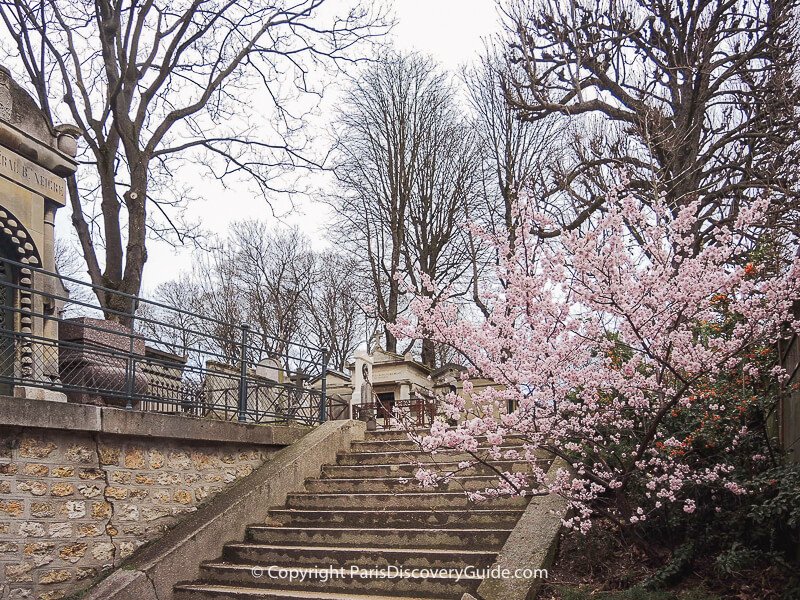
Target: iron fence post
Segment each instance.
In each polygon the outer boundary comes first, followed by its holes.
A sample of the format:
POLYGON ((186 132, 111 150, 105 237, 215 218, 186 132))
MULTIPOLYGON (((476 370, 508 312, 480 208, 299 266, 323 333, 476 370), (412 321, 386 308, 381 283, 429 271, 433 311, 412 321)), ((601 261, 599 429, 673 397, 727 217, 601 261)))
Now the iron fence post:
POLYGON ((238 405, 238 420, 241 424, 246 421, 247 400, 247 367, 246 352, 248 337, 249 325, 242 323, 241 328, 240 368, 239 394, 238 405))
POLYGON ((327 417, 327 377, 329 354, 327 348, 321 349, 322 357, 321 386, 321 391, 319 415, 319 422, 322 423, 326 421, 327 417))
POLYGON ((126 371, 127 378, 126 385, 127 387, 126 392, 126 410, 133 410, 133 395, 135 383, 135 364, 134 353, 135 317, 131 314, 131 320, 129 342, 129 346, 128 363, 126 371))

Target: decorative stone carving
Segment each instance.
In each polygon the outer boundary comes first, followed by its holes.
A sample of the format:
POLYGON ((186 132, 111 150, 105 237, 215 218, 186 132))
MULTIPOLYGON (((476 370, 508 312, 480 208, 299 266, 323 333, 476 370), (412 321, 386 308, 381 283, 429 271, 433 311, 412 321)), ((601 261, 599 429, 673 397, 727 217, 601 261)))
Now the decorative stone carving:
POLYGON ((71 157, 75 157, 77 153, 77 140, 81 134, 81 129, 73 125, 65 124, 54 127, 57 134, 57 141, 58 149, 71 157))
POLYGON ((12 112, 12 99, 10 89, 5 85, 0 85, 0 119, 5 120, 10 120, 12 112))

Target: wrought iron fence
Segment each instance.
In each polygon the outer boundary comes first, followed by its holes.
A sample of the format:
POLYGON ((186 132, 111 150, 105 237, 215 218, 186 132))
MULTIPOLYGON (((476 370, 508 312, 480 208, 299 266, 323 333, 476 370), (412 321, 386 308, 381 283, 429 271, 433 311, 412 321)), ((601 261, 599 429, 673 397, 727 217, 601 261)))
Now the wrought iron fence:
POLYGON ((338 394, 329 394, 327 397, 327 415, 326 420, 346 420, 350 418, 350 401, 349 397, 344 397, 338 394))
POLYGON ((389 430, 399 427, 405 429, 429 429, 433 423, 439 409, 437 401, 433 398, 418 395, 409 399, 383 400, 373 395, 373 402, 353 405, 353 419, 368 422, 374 420, 377 428, 389 430))
POLYGON ((326 419, 326 382, 328 355, 327 350, 275 338, 249 325, 220 320, 181 308, 128 295, 0 257, 0 393, 12 394, 22 388, 53 390, 67 395, 70 401, 118 405, 134 410, 189 414, 195 416, 257 423, 314 423, 326 419), (133 315, 97 306, 97 292, 132 300, 137 309, 133 315))

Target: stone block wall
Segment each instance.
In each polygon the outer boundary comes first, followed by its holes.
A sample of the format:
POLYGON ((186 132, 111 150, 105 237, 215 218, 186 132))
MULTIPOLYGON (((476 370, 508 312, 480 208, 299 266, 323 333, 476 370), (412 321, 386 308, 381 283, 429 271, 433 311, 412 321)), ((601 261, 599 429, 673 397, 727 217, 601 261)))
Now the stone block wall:
MULTIPOLYGON (((197 440, 163 437, 154 438, 105 432, 0 425, 0 600, 58 600, 85 586, 104 569, 118 565, 141 545, 158 537, 184 514, 195 511, 199 504, 251 472, 282 446, 278 444, 256 444, 243 441, 197 440)), ((196 420, 175 416, 178 424, 196 420)), ((231 429, 235 424, 218 423, 231 429)))

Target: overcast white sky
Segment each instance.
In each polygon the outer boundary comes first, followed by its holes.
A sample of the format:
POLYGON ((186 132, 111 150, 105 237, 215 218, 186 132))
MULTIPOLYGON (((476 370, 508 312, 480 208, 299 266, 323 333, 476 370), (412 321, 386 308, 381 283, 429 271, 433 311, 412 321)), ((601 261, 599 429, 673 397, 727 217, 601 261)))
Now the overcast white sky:
MULTIPOLYGON (((397 24, 392 34, 395 47, 404 50, 415 50, 432 55, 444 68, 454 71, 472 60, 483 46, 482 40, 498 30, 498 20, 495 0, 393 0, 397 24)), ((203 182, 200 188, 207 200, 193 204, 188 215, 201 220, 205 230, 223 234, 231 221, 247 218, 261 218, 274 223, 272 215, 262 198, 255 198, 247 190, 225 189, 213 182, 203 182)), ((159 283, 175 277, 179 271, 190 269, 193 261, 192 253, 196 251, 192 246, 176 249, 166 244, 150 240, 148 247, 149 258, 145 267, 143 296, 159 283)), ((327 213, 326 208, 307 199, 297 198, 296 209, 284 219, 284 223, 297 225, 310 234, 316 246, 326 245, 322 231, 327 213)), ((62 237, 72 235, 68 210, 59 211, 57 227, 62 237)))

